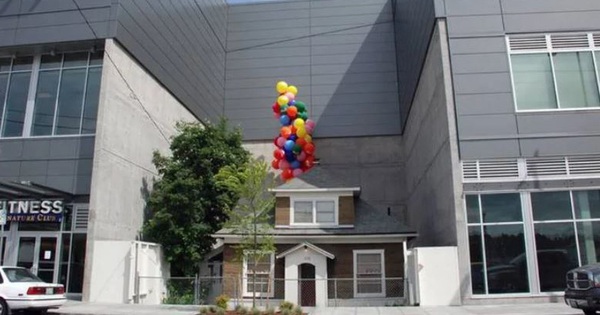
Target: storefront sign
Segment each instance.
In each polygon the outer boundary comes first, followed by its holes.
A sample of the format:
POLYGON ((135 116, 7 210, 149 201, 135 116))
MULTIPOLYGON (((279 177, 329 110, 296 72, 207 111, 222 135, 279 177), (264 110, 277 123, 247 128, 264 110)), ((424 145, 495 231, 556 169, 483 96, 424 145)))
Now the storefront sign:
POLYGON ((63 204, 63 200, 0 200, 0 209, 7 211, 7 221, 18 222, 61 222, 62 220, 64 208, 63 204))

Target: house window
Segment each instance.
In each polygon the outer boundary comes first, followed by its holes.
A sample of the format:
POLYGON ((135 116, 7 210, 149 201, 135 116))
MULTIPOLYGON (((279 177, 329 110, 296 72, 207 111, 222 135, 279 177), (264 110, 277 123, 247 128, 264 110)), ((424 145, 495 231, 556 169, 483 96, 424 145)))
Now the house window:
POLYGON ((337 202, 334 200, 296 200, 293 202, 292 213, 292 224, 325 225, 337 225, 337 202))
POLYGON ((273 287, 274 283, 273 279, 274 271, 274 253, 265 253, 267 254, 257 255, 247 254, 244 258, 243 268, 244 276, 243 280, 244 296, 252 296, 253 294, 258 297, 273 297, 273 287))
POLYGON ((354 250, 354 293, 355 297, 385 297, 385 267, 384 250, 354 250))
POLYGON ((81 52, 13 58, 0 58, 0 137, 56 136, 60 135, 95 134, 97 109, 98 105, 103 52, 81 52))
POLYGON ((510 54, 510 62, 515 101, 517 110, 543 110, 600 108, 600 58, 600 47, 598 39, 600 34, 591 34, 576 33, 570 34, 535 35, 527 36, 511 36, 507 38, 510 54))

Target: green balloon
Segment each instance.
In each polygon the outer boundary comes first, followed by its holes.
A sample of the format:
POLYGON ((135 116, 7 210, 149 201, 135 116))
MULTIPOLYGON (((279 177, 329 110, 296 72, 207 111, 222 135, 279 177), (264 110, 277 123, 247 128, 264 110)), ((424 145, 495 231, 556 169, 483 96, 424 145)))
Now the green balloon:
POLYGON ((300 101, 296 101, 296 104, 295 105, 300 113, 306 111, 306 104, 300 101))
POLYGON ((303 112, 298 115, 298 116, 304 120, 305 122, 308 118, 308 114, 305 112, 303 112))
POLYGON ((301 146, 297 144, 295 144, 292 150, 294 153, 299 154, 302 150, 301 146))

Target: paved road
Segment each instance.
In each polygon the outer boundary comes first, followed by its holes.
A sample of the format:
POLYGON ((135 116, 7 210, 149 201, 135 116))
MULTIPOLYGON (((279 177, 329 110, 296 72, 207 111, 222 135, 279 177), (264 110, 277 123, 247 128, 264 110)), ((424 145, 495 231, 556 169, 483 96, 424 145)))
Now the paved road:
MULTIPOLYGON (((305 309, 312 315, 584 315, 581 311, 571 308, 561 303, 545 303, 539 304, 497 305, 473 306, 445 307, 348 307, 305 309)), ((198 306, 160 306, 138 305, 108 304, 96 304, 76 302, 70 302, 60 309, 50 311, 51 314, 80 315, 162 315, 193 315, 198 314, 198 306)))

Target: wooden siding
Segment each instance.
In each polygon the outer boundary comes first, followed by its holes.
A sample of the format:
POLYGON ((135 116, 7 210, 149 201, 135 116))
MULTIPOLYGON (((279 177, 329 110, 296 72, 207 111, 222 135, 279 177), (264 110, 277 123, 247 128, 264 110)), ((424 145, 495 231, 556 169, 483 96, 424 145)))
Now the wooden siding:
POLYGON ((290 225, 290 198, 288 197, 276 197, 276 202, 275 219, 276 225, 290 225))
POLYGON ((353 225, 355 221, 355 214, 354 197, 350 196, 339 196, 339 225, 353 225))

